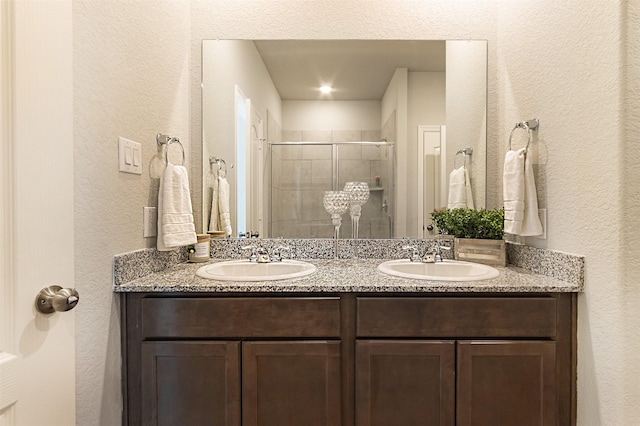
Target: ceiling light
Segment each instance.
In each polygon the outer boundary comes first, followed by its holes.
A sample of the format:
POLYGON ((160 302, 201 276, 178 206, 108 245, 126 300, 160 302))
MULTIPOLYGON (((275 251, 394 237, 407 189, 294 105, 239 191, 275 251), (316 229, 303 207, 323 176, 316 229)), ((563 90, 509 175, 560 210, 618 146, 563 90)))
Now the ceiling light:
POLYGON ((320 89, 321 93, 326 94, 330 93, 332 91, 332 87, 327 85, 324 85, 320 87, 320 89))

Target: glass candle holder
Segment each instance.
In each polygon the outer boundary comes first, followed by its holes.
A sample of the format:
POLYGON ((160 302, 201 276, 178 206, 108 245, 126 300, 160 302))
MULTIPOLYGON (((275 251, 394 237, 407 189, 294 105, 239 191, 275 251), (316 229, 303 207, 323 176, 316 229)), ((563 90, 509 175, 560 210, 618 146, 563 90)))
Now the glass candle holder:
POLYGON ((338 258, 338 247, 339 229, 341 225, 341 215, 345 213, 349 209, 350 203, 350 198, 349 194, 343 191, 325 191, 323 198, 323 204, 325 209, 331 216, 334 228, 335 250, 335 258, 338 258))
POLYGON ((352 222, 352 238, 357 239, 359 232, 359 219, 361 215, 361 206, 365 204, 369 197, 370 193, 368 182, 347 182, 343 190, 349 194, 350 214, 352 222))

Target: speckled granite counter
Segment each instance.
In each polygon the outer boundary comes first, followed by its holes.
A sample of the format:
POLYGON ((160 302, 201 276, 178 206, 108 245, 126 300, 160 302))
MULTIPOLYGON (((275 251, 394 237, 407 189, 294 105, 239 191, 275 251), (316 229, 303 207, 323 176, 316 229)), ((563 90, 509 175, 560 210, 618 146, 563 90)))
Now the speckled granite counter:
MULTIPOLYGON (((548 276, 536 274, 528 270, 512 266, 500 269, 500 276, 494 279, 478 281, 462 282, 427 281, 393 277, 378 271, 376 267, 383 259, 368 259, 312 260, 304 259, 317 266, 317 272, 306 277, 286 280, 259 282, 240 282, 218 281, 201 278, 195 275, 196 270, 205 264, 199 263, 182 263, 128 282, 113 286, 115 292, 179 292, 246 293, 276 293, 283 292, 292 293, 393 292, 397 293, 408 292, 495 292, 518 293, 582 292, 582 280, 565 281, 548 276)), ((211 262, 221 261, 217 259, 211 262)))

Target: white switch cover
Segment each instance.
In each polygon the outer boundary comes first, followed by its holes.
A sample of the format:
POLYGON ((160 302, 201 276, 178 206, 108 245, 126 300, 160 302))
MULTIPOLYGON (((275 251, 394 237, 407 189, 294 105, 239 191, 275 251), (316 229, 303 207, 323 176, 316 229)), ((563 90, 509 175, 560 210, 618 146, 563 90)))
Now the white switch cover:
POLYGON ((157 236, 157 207, 143 207, 143 237, 152 237, 157 236))
POLYGON ((141 147, 141 144, 121 137, 119 137, 119 171, 122 172, 142 175, 141 147))

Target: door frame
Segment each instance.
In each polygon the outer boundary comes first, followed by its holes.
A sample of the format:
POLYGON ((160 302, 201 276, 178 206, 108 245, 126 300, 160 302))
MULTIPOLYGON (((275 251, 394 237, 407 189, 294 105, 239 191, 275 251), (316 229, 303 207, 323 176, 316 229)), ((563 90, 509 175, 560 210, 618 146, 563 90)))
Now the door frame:
POLYGON ((439 187, 440 201, 446 204, 447 188, 446 145, 446 125, 418 125, 418 137, 417 192, 417 205, 418 209, 417 220, 417 229, 420 236, 424 238, 430 236, 426 229, 426 224, 424 218, 425 213, 424 208, 424 157, 427 151, 425 146, 426 142, 424 138, 424 133, 429 132, 438 133, 440 142, 440 178, 439 187))
POLYGON ((14 244, 13 220, 13 142, 12 115, 13 98, 13 18, 13 0, 2 1, 0 8, 0 61, 0 141, 2 145, 2 158, 0 165, 0 260, 2 266, 0 270, 0 384, 0 424, 11 425, 14 421, 14 405, 18 398, 17 378, 19 371, 19 357, 13 354, 16 352, 14 321, 15 310, 14 265, 12 248, 14 244))

